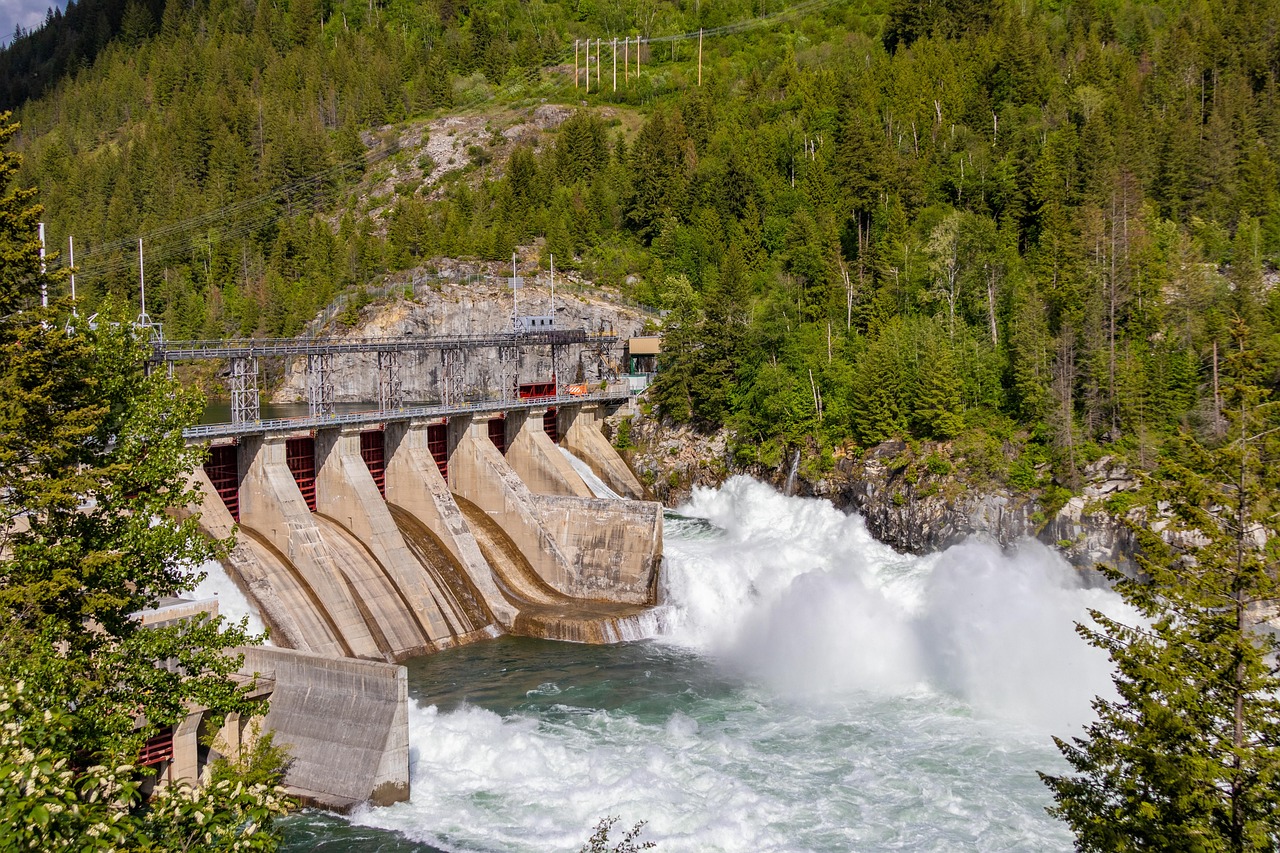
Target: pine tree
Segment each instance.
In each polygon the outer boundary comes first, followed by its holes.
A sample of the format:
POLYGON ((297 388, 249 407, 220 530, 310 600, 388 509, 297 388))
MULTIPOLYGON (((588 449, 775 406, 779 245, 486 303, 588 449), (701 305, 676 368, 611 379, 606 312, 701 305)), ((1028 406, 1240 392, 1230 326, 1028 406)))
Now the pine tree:
POLYGON ((651 394, 662 415, 678 423, 688 422, 694 414, 695 386, 697 379, 695 363, 698 358, 700 314, 699 300, 687 278, 682 275, 668 278, 664 286, 664 296, 671 309, 663 324, 662 353, 659 359, 659 369, 651 394))
POLYGON ((1096 721, 1071 742, 1055 739, 1075 775, 1040 775, 1056 799, 1050 812, 1070 825, 1081 851, 1195 850, 1214 851, 1271 851, 1280 843, 1280 674, 1276 659, 1280 641, 1259 627, 1280 596, 1275 547, 1277 534, 1274 418, 1256 381, 1256 354, 1249 348, 1247 327, 1237 320, 1229 369, 1231 435, 1223 445, 1208 449, 1184 434, 1181 455, 1164 463, 1153 489, 1156 501, 1166 501, 1173 518, 1164 533, 1178 545, 1172 545, 1149 527, 1139 529, 1140 563, 1146 577, 1137 580, 1109 571, 1118 592, 1144 619, 1129 625, 1098 612, 1090 613, 1097 627, 1078 627, 1089 643, 1108 652, 1115 666, 1116 699, 1095 698, 1096 721))
MULTIPOLYGON (((181 429, 194 420, 201 401, 159 371, 149 375, 143 367, 150 344, 128 324, 66 320, 66 301, 39 308, 39 286, 57 284, 40 276, 30 192, 17 190, 0 199, 0 284, 0 541, 0 733, 0 790, 0 849, 83 850, 134 848, 161 851, 195 843, 186 835, 198 823, 219 840, 207 849, 271 850, 279 840, 269 823, 284 805, 272 786, 239 786, 196 793, 176 786, 155 798, 149 811, 140 793, 141 771, 132 767, 143 740, 187 718, 191 706, 206 707, 214 716, 260 710, 248 697, 251 687, 229 678, 240 662, 228 649, 252 641, 243 627, 202 619, 179 625, 145 627, 135 616, 164 596, 191 590, 199 580, 192 568, 219 551, 199 530, 197 517, 174 517, 200 501, 188 478, 203 450, 186 446, 181 429)), ((0 163, 11 170, 18 161, 6 156, 0 163)))
POLYGON ((956 369, 949 337, 935 325, 929 322, 922 331, 914 413, 914 418, 926 435, 938 439, 952 438, 963 430, 961 389, 963 384, 956 369))

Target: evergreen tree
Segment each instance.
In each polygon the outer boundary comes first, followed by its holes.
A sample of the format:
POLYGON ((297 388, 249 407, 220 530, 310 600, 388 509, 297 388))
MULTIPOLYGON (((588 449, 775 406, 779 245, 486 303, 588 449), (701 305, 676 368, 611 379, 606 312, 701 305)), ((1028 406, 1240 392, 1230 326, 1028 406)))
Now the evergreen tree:
POLYGON ((1096 627, 1079 627, 1082 637, 1111 655, 1117 699, 1094 699, 1098 720, 1070 742, 1055 739, 1075 775, 1041 776, 1056 798, 1050 811, 1071 826, 1081 851, 1195 850, 1232 851, 1275 850, 1280 841, 1280 674, 1276 658, 1280 642, 1260 625, 1280 597, 1275 548, 1277 534, 1274 418, 1265 418, 1264 392, 1255 385, 1256 355, 1248 346, 1246 327, 1237 320, 1229 392, 1232 433, 1223 445, 1208 449, 1184 434, 1181 453, 1164 464, 1154 488, 1155 499, 1167 501, 1174 519, 1169 530, 1181 542, 1200 541, 1194 549, 1174 547, 1149 527, 1140 528, 1142 580, 1108 571, 1119 593, 1145 620, 1131 625, 1092 611, 1096 627))
POLYGON ((698 330, 700 319, 699 300, 688 279, 682 275, 668 278, 663 287, 664 300, 671 306, 663 325, 662 352, 659 361, 659 371, 651 393, 661 415, 679 423, 689 422, 694 413, 695 386, 698 380, 696 363, 699 357, 698 330))
POLYGON ((39 275, 38 244, 30 227, 39 210, 25 191, 13 191, 0 201, 4 316, 0 316, 0 676, 6 690, 0 709, 0 815, 0 847, 7 849, 191 849, 193 827, 206 823, 206 849, 273 850, 279 840, 270 823, 285 805, 272 784, 213 787, 200 792, 177 786, 146 803, 140 793, 141 770, 132 766, 144 740, 187 718, 191 706, 205 707, 215 716, 260 710, 232 675, 241 661, 227 649, 252 641, 242 625, 224 625, 217 619, 146 628, 135 613, 156 605, 161 597, 191 590, 200 578, 194 568, 219 550, 200 533, 196 517, 174 517, 200 500, 188 477, 203 451, 186 445, 181 429, 194 420, 201 402, 159 371, 149 376, 143 368, 150 344, 129 325, 66 320, 67 303, 39 308, 39 286, 57 284, 39 275))

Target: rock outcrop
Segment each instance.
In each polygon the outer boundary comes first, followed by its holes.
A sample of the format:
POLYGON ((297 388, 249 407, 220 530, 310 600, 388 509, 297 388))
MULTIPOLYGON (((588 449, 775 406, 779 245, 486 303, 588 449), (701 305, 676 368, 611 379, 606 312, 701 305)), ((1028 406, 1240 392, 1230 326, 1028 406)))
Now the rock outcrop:
MULTIPOLYGON (((399 297, 364 308, 356 325, 335 335, 339 338, 399 337, 409 335, 449 336, 490 335, 512 329, 513 295, 503 276, 510 276, 510 265, 443 263, 438 268, 398 274, 404 286, 392 289, 399 297)), ((641 331, 646 315, 639 310, 608 299, 605 292, 559 274, 553 303, 557 329, 611 332, 624 339, 641 331)), ((378 387, 378 365, 376 353, 337 355, 333 380, 335 402, 343 403, 369 402, 378 387)), ((399 365, 405 402, 423 402, 439 400, 443 365, 440 351, 418 354, 403 354, 399 365)), ((488 350, 470 352, 464 351, 462 383, 464 396, 482 396, 502 387, 506 367, 488 350)), ((526 282, 516 295, 521 315, 548 315, 553 309, 549 275, 531 266, 520 271, 526 282)), ((518 366, 518 381, 549 381, 552 374, 550 347, 523 347, 518 366)), ((282 383, 273 395, 273 403, 305 402, 308 397, 305 358, 290 363, 282 383)), ((596 380, 596 367, 583 347, 575 347, 570 361, 555 366, 562 381, 596 380)), ((621 344, 612 350, 615 362, 621 355, 621 344)))
POLYGON ((625 454, 653 496, 671 507, 680 505, 697 486, 716 486, 733 474, 748 474, 786 490, 789 480, 794 494, 825 498, 841 509, 863 515, 869 531, 879 540, 899 550, 920 554, 943 549, 974 536, 1009 546, 1024 538, 1034 538, 1057 549, 1074 564, 1084 569, 1103 562, 1133 573, 1135 541, 1132 532, 1107 509, 1105 502, 1138 487, 1136 479, 1124 466, 1107 456, 1084 468, 1082 491, 1056 506, 1046 503, 1041 489, 1023 493, 990 481, 978 482, 952 461, 948 444, 909 445, 902 441, 887 441, 861 454, 837 453, 831 466, 817 473, 811 459, 789 457, 773 468, 735 463, 728 431, 704 434, 689 427, 664 425, 651 418, 639 417, 632 420, 629 434, 636 447, 625 454))

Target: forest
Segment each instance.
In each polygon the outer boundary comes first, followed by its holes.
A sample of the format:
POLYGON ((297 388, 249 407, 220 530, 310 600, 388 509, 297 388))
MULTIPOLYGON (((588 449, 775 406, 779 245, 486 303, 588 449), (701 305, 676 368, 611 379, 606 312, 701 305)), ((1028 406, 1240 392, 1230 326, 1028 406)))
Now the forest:
POLYGON ((3 104, 21 124, 19 185, 38 187, 53 247, 75 236, 81 303, 88 309, 136 300, 137 238, 148 239, 148 309, 173 337, 294 334, 336 295, 445 256, 503 260, 519 249, 665 313, 662 370, 651 399, 667 419, 735 431, 740 462, 777 466, 791 447, 807 446, 820 468, 839 446, 869 446, 893 436, 954 441, 970 466, 1031 489, 1048 462, 1059 485, 1076 486, 1082 465, 1108 451, 1147 466, 1180 428, 1208 440, 1225 433, 1221 374, 1232 346, 1258 352, 1253 378, 1270 394, 1280 379, 1280 173, 1280 2, 1268 0, 1075 0, 988 4, 962 0, 812 0, 790 5, 734 1, 372 0, 81 0, 0 52, 3 104), (384 130, 447 115, 530 108, 546 102, 575 106, 575 112, 538 146, 493 139, 492 152, 431 186, 397 186, 392 199, 362 198, 362 179, 397 153, 384 130), (641 72, 621 87, 574 88, 575 42, 644 39, 641 72))

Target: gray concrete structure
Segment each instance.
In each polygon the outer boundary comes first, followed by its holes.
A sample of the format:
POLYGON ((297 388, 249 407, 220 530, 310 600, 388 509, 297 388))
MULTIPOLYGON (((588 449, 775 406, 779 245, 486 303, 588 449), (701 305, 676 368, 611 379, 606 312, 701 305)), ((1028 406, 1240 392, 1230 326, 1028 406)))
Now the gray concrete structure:
POLYGON ((574 407, 563 407, 558 411, 559 431, 563 438, 561 443, 576 456, 584 461, 601 480, 619 495, 635 500, 644 500, 644 488, 634 474, 603 434, 599 417, 600 407, 596 405, 585 405, 574 407))
POLYGON ((507 462, 531 491, 538 493, 584 497, 592 497, 592 493, 544 429, 543 420, 546 409, 533 409, 509 414, 507 419, 508 441, 507 462))
POLYGON ((394 632, 391 641, 378 626, 374 615, 396 607, 393 594, 365 555, 348 547, 346 542, 311 512, 285 460, 285 440, 276 438, 246 440, 240 449, 240 463, 245 470, 240 491, 241 527, 254 531, 294 567, 310 598, 334 629, 347 656, 369 659, 394 659, 394 648, 414 649, 422 645, 421 638, 410 629, 394 632))
POLYGON ((409 799, 409 755, 406 669, 402 666, 376 662, 332 658, 286 649, 260 647, 241 649, 246 657, 241 671, 268 676, 274 684, 263 729, 274 733, 274 744, 287 747, 293 760, 284 780, 291 793, 307 803, 344 812, 366 801, 380 806, 409 799))
POLYGON ((426 527, 446 549, 482 598, 485 606, 502 628, 511 629, 518 611, 497 587, 492 571, 428 448, 425 424, 389 424, 385 436, 387 464, 386 477, 386 502, 406 511, 426 527))

